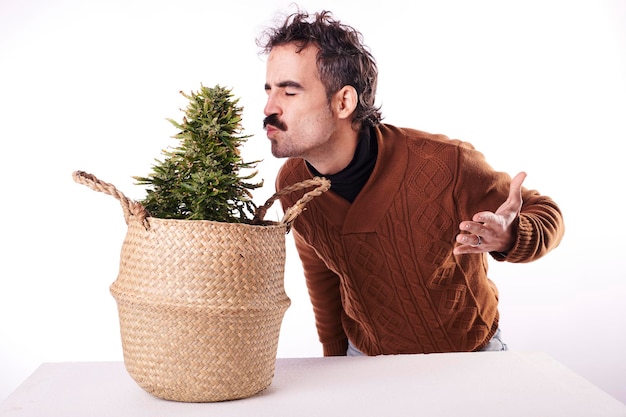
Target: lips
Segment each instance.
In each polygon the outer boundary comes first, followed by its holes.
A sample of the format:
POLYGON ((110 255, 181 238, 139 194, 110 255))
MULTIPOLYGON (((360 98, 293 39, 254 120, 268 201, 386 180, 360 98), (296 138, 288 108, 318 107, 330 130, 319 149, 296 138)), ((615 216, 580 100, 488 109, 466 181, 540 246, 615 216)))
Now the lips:
POLYGON ((274 126, 270 125, 265 125, 264 128, 266 132, 268 137, 274 136, 272 135, 279 130, 279 129, 274 126))

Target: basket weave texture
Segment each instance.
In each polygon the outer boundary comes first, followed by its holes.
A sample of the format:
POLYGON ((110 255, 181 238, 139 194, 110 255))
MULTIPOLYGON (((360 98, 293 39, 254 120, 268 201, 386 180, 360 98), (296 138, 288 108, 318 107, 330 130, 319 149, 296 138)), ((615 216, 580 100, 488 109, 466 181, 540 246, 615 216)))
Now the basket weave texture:
POLYGON ((261 222, 259 218, 279 195, 275 195, 258 211, 256 220, 260 225, 227 223, 201 220, 176 220, 150 217, 139 203, 129 200, 113 186, 81 171, 76 171, 73 176, 75 181, 118 198, 121 202, 128 228, 121 250, 119 274, 109 289, 117 302, 125 367, 137 384, 152 395, 169 400, 187 402, 213 402, 249 397, 270 386, 274 374, 277 348, 281 324, 290 301, 284 289, 285 237, 291 223, 310 199, 329 189, 329 181, 319 178, 295 185, 281 194, 308 187, 318 186, 287 211, 282 222, 261 222))

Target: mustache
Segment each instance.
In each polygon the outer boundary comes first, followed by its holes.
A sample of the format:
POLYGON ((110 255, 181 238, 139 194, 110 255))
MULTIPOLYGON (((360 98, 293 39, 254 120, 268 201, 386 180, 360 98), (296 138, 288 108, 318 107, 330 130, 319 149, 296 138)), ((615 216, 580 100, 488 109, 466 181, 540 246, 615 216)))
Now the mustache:
POLYGON ((263 120, 263 127, 264 129, 269 125, 273 126, 280 130, 284 131, 288 130, 285 124, 279 119, 277 114, 272 114, 268 116, 263 120))

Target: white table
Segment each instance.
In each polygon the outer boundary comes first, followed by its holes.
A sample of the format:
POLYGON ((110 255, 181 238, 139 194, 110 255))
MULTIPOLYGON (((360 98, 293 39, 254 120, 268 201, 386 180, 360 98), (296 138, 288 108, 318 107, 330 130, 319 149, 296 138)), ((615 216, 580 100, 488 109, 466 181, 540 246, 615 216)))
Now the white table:
POLYGON ((179 403, 158 399, 145 392, 130 378, 121 362, 44 363, 0 405, 0 416, 92 417, 107 416, 121 417, 132 416, 189 416, 316 417, 335 416, 347 417, 456 416, 585 417, 626 416, 626 405, 617 400, 543 353, 517 352, 497 352, 357 357, 278 359, 275 376, 271 386, 256 396, 241 400, 217 403, 179 403))

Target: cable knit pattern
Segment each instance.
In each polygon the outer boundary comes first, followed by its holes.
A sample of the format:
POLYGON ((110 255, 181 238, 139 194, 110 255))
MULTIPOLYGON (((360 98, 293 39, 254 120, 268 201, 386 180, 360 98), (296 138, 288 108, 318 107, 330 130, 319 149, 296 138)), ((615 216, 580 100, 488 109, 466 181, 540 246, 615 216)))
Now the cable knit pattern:
MULTIPOLYGON (((496 287, 487 277, 487 259, 485 255, 452 255, 459 223, 484 210, 494 211, 507 199, 510 182, 509 174, 495 172, 470 144, 415 130, 382 125, 376 129, 379 152, 375 168, 368 182, 352 204, 330 191, 310 203, 305 211, 293 224, 294 235, 315 313, 317 328, 326 355, 344 355, 348 337, 359 350, 371 355, 384 354, 472 351, 482 348, 496 331, 498 324, 498 295, 496 287)), ((562 216, 557 206, 551 199, 524 188, 522 213, 519 218, 517 243, 508 255, 494 254, 495 259, 516 262, 529 262, 542 256, 559 244, 563 233, 562 216)), ((282 167, 277 180, 277 189, 312 177, 302 159, 290 159, 282 167)), ((296 192, 281 199, 284 208, 291 206, 299 197, 296 192)))

